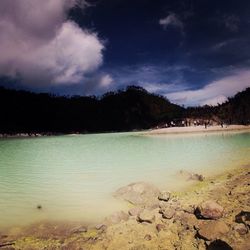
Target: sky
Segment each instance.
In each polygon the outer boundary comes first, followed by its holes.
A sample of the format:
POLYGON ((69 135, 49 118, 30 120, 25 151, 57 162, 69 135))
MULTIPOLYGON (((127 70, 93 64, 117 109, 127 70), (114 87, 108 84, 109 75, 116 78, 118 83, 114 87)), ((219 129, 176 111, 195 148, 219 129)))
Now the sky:
POLYGON ((226 101, 230 97, 250 86, 250 1, 245 0, 98 0, 0 0, 0 85, 10 88, 21 89, 38 92, 47 92, 63 95, 101 95, 106 92, 122 89, 129 85, 138 85, 153 93, 163 95, 171 101, 184 106, 207 105, 215 105, 226 101))

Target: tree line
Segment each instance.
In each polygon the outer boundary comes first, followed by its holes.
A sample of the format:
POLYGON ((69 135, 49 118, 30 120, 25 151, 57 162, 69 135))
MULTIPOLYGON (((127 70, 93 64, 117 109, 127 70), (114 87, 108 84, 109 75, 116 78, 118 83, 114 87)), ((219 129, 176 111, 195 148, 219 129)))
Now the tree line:
POLYGON ((200 107, 186 108, 172 103, 164 97, 150 93, 138 86, 130 86, 125 89, 114 92, 109 92, 100 97, 92 96, 58 96, 42 93, 40 94, 23 91, 12 90, 0 87, 0 108, 1 112, 0 127, 0 133, 6 133, 10 134, 21 133, 88 133, 99 132, 126 131, 146 129, 169 123, 173 120, 181 120, 187 117, 202 118, 216 116, 228 123, 246 124, 250 124, 250 88, 236 95, 223 104, 215 107, 208 106, 200 107))

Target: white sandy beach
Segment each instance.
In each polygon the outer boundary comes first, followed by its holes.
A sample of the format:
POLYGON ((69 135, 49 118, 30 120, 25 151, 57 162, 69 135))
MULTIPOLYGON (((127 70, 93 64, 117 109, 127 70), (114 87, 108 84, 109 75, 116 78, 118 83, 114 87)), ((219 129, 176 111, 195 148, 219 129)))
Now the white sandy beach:
POLYGON ((206 128, 203 126, 199 126, 179 127, 172 127, 149 130, 144 134, 150 135, 169 134, 173 134, 192 133, 197 133, 216 132, 224 132, 231 131, 229 132, 245 131, 249 131, 250 133, 250 125, 245 126, 243 125, 227 125, 229 126, 224 125, 222 129, 222 127, 218 125, 219 126, 210 126, 206 128))

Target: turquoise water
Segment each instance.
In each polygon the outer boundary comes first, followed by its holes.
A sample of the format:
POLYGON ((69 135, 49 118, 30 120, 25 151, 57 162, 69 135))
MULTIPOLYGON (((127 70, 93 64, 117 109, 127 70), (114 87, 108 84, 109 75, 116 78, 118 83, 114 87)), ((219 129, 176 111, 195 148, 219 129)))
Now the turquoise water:
POLYGON ((178 176, 178 171, 183 170, 201 173, 206 176, 219 173, 227 168, 250 163, 250 133, 195 135, 142 136, 135 133, 115 133, 113 134, 79 135, 35 138, 0 139, 0 227, 16 225, 23 225, 42 220, 79 220, 91 222, 96 222, 114 211, 124 208, 125 204, 112 198, 112 194, 117 188, 135 181, 150 181, 161 188, 174 190, 186 184, 178 176), (43 210, 35 209, 38 204, 42 204, 43 210))

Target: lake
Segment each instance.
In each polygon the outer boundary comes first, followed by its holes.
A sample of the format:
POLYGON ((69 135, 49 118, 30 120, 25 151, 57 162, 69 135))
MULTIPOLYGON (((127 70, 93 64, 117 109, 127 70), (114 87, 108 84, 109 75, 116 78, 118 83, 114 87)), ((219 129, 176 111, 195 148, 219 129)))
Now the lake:
POLYGON ((82 221, 90 223, 96 223, 114 211, 122 209, 128 204, 115 200, 111 194, 118 188, 132 182, 145 181, 152 183, 163 189, 177 190, 182 188, 190 182, 179 179, 178 171, 185 170, 209 176, 220 173, 230 168, 250 163, 250 133, 219 133, 184 135, 143 136, 136 133, 112 133, 108 134, 70 135, 51 137, 27 138, 0 138, 0 227, 5 227, 17 225, 24 225, 43 220, 82 221), (37 209, 38 204, 42 205, 42 210, 37 209))

